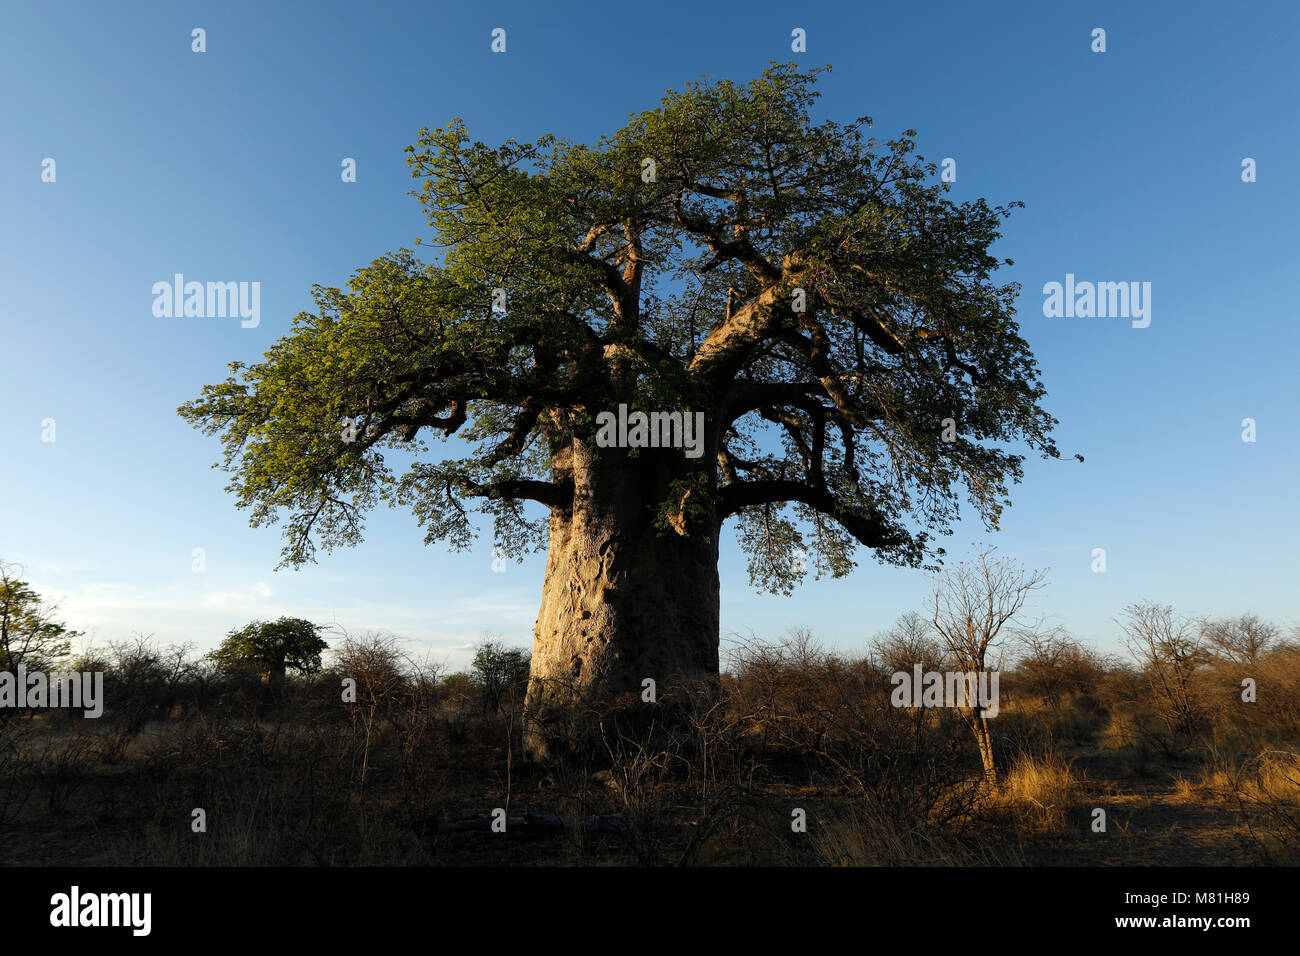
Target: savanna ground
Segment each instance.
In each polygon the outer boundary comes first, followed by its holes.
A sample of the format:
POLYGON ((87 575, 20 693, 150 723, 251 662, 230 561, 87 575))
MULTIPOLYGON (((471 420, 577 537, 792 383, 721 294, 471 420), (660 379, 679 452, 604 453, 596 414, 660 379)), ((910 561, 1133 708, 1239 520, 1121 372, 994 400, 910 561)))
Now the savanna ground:
POLYGON ((1135 642, 1133 661, 1105 657, 1060 635, 1032 636, 1002 662, 999 714, 991 722, 999 779, 989 783, 960 709, 895 707, 889 675, 918 663, 942 668, 945 655, 914 615, 855 658, 826 652, 805 632, 774 643, 732 643, 720 695, 690 696, 663 690, 654 705, 635 695, 549 731, 553 754, 543 761, 526 757, 521 729, 523 682, 507 668, 452 675, 407 659, 395 638, 346 638, 324 672, 270 682, 215 670, 209 661, 138 638, 73 662, 68 669, 104 669, 107 705, 98 720, 65 711, 0 711, 0 861, 7 865, 1263 865, 1300 862, 1300 646, 1278 639, 1240 654, 1220 622, 1180 633, 1192 643, 1135 642), (356 680, 356 702, 341 700, 344 677, 356 680), (495 808, 506 811, 506 833, 490 829, 495 808), (1257 700, 1242 701, 1242 678, 1255 681, 1257 700), (195 809, 205 811, 206 832, 194 832, 195 809), (1105 832, 1094 832, 1096 809, 1105 810, 1105 832), (806 815, 806 832, 796 832, 797 809, 806 815))

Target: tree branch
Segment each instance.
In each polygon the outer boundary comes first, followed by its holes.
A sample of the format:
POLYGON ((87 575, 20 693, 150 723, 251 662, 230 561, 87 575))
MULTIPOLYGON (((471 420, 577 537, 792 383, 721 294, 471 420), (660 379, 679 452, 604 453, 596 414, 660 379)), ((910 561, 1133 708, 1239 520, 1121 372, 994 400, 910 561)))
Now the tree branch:
POLYGON ((780 502, 796 502, 804 504, 829 517, 833 518, 861 543, 871 548, 892 548, 910 543, 910 536, 904 529, 892 524, 874 512, 865 514, 841 503, 838 498, 826 491, 815 488, 803 482, 785 479, 768 479, 757 481, 743 481, 725 485, 719 492, 719 515, 724 519, 747 507, 780 502))

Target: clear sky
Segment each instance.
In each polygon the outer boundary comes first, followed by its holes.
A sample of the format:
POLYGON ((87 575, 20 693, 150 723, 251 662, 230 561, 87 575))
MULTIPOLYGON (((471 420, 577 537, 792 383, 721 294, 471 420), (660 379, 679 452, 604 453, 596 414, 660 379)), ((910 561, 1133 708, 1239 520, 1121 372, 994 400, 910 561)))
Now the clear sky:
MULTIPOLYGON (((190 429, 174 411, 235 361, 253 362, 309 307, 312 283, 342 286, 354 269, 427 233, 402 151, 420 130, 462 116, 476 140, 531 139, 548 132, 588 143, 702 74, 744 82, 773 60, 834 68, 819 84, 818 116, 845 121, 867 113, 881 139, 912 127, 927 160, 955 159, 954 199, 1022 200, 994 251, 1015 260, 998 278, 1022 283, 1018 320, 1040 362, 1062 454, 1083 453, 1087 462, 1031 460, 997 534, 970 519, 946 545, 956 558, 980 540, 1052 575, 1034 605, 1081 637, 1113 650, 1122 606, 1149 597, 1199 615, 1255 611, 1285 625, 1297 624, 1297 308, 1293 282, 1300 268, 1300 128, 1295 122, 1300 5, 1283 1, 1237 6, 1205 2, 832 4, 655 2, 651 4, 425 3, 64 3, 7 5, 0 35, 0 558, 23 563, 32 585, 63 602, 63 620, 103 641, 138 633, 211 648, 232 626, 287 614, 362 631, 387 630, 459 668, 484 631, 529 646, 542 586, 543 555, 494 573, 490 536, 468 554, 427 547, 409 513, 383 510, 371 516, 366 543, 297 571, 278 571, 279 529, 250 529, 214 469, 219 443, 190 429), (261 282, 260 321, 155 318, 152 285, 178 273, 197 280, 261 282), (1135 329, 1127 318, 1045 318, 1043 285, 1075 280, 1151 282, 1151 325, 1135 329), (356 159, 357 182, 340 181, 343 158, 356 159), (807 53, 791 52, 792 29, 806 30, 807 53), (490 51, 494 27, 506 29, 506 53, 490 51), (191 52, 193 28, 206 30, 206 53, 191 52), (1093 573, 1093 548, 1106 549, 1106 573, 1093 573), (1255 419, 1257 441, 1242 441, 1242 419, 1255 419), (1242 182, 1244 158, 1255 159, 1257 182, 1242 182), (1094 28, 1105 29, 1106 52, 1092 52, 1094 28), (41 180, 44 159, 55 159, 55 182, 41 180), (192 570, 194 548, 205 550, 206 571, 192 570)), ((852 577, 807 583, 789 599, 754 593, 738 548, 724 541, 722 631, 770 637, 804 624, 841 649, 853 651, 928 593, 925 573, 879 566, 864 552, 852 577)))

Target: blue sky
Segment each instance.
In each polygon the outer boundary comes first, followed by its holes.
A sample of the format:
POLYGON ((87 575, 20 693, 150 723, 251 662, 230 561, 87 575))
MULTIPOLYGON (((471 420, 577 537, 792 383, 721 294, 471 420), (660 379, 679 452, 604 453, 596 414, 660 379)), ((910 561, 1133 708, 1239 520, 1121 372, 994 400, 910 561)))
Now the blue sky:
MULTIPOLYGON (((101 641, 139 633, 211 648, 230 627, 283 614, 407 637, 412 649, 459 668, 485 631, 528 646, 542 588, 543 554, 495 574, 489 537, 468 554, 426 547, 409 513, 375 512, 363 546, 278 573, 279 530, 251 528, 223 489, 217 442, 190 429, 174 412, 235 360, 254 362, 311 303, 311 284, 339 285, 371 259, 427 235, 402 150, 420 130, 462 116, 477 140, 532 139, 547 131, 589 143, 701 74, 746 81, 774 60, 835 67, 819 84, 818 116, 844 121, 867 113, 881 139, 913 127, 927 160, 956 159, 955 199, 1022 200, 995 251, 1016 261, 999 278, 1022 283, 1018 319, 1041 365, 1061 449, 1087 461, 1031 462, 996 535, 969 520, 947 544, 955 557, 982 540, 1051 576, 1034 607, 1104 648, 1115 649, 1121 607, 1148 597, 1196 614, 1260 613, 1285 625, 1300 623, 1295 574, 1300 525, 1295 504, 1298 311, 1291 281, 1300 265, 1296 39, 1300 8, 1286 1, 1239 7, 1187 2, 871 5, 749 3, 571 4, 563 15, 538 4, 233 3, 11 4, 0 28, 0 447, 0 559, 21 562, 35 587, 61 600, 64 620, 101 641), (179 272, 196 279, 261 282, 261 321, 154 318, 152 284, 179 272), (1042 287, 1070 273, 1079 280, 1151 282, 1152 324, 1140 330, 1121 318, 1045 318, 1042 287), (340 182, 342 158, 357 159, 357 183, 340 182), (492 28, 507 30, 507 52, 490 52, 492 28), (192 28, 206 29, 207 52, 191 52, 192 28), (806 30, 807 53, 790 51, 793 28, 806 30), (1095 547, 1107 549, 1107 572, 1090 570, 1095 547), (1243 158, 1257 161, 1257 182, 1242 182, 1243 158), (1257 441, 1240 440, 1245 417, 1256 419, 1257 441), (1106 29, 1106 53, 1091 52, 1096 27, 1106 29), (44 158, 56 160, 56 182, 41 181, 44 158), (206 572, 192 571, 192 549, 205 549, 206 572), (41 441, 45 419, 54 419, 56 441, 41 441)), ((855 650, 929 592, 925 573, 879 566, 865 553, 849 579, 809 582, 790 599, 754 593, 737 547, 727 540, 722 561, 722 631, 770 637, 804 624, 841 649, 855 650)))

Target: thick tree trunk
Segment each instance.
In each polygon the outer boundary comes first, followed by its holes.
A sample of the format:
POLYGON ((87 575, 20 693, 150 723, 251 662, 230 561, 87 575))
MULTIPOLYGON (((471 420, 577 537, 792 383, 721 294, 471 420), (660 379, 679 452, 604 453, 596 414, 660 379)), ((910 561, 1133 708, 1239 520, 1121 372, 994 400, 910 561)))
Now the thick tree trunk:
POLYGON ((664 530, 654 527, 655 505, 664 499, 672 476, 682 473, 680 450, 643 450, 636 459, 611 448, 604 460, 589 465, 574 480, 578 490, 573 511, 553 513, 543 597, 536 628, 525 717, 526 742, 533 756, 544 756, 573 730, 569 718, 586 708, 603 706, 617 699, 653 720, 662 718, 656 703, 646 701, 646 679, 653 680, 657 699, 688 684, 708 686, 719 674, 719 633, 718 526, 712 518, 664 530))

